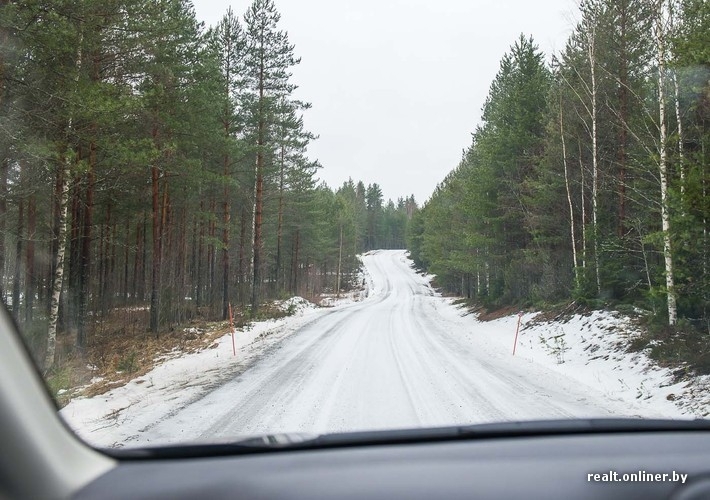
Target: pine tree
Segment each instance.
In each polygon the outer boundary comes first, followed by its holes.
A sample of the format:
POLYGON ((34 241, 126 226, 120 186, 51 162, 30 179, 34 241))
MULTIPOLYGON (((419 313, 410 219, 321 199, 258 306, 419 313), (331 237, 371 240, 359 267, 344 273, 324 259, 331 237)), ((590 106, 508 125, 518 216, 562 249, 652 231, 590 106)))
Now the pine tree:
POLYGON ((281 102, 291 94, 296 87, 290 81, 289 69, 301 61, 294 56, 294 47, 289 42, 287 33, 278 29, 280 17, 272 0, 255 0, 245 15, 246 37, 246 72, 245 77, 250 94, 247 99, 250 117, 249 126, 255 152, 253 213, 252 276, 251 305, 252 315, 256 314, 258 309, 262 276, 262 270, 265 181, 267 170, 273 162, 274 148, 272 137, 275 121, 276 111, 281 102))
POLYGON ((230 258, 231 194, 230 186, 233 182, 232 172, 239 146, 237 138, 243 125, 239 121, 239 115, 245 84, 243 80, 245 71, 244 63, 246 44, 246 40, 239 20, 233 13, 230 7, 220 23, 216 27, 213 34, 215 44, 219 54, 219 62, 223 91, 221 100, 223 108, 221 119, 224 139, 222 161, 224 179, 222 221, 222 319, 227 319, 230 300, 230 258))

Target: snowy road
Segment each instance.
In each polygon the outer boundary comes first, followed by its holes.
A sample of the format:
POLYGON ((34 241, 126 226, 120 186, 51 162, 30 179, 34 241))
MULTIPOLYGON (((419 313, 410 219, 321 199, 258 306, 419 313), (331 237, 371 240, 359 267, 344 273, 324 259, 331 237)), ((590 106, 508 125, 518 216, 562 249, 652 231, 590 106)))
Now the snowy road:
POLYGON ((588 386, 584 386, 542 366, 491 349, 489 344, 476 342, 476 332, 470 328, 471 322, 445 299, 435 295, 425 278, 415 273, 403 251, 380 251, 364 256, 363 260, 372 280, 373 291, 365 301, 321 315, 276 345, 246 371, 207 395, 147 429, 138 440, 155 443, 195 439, 214 441, 249 435, 278 432, 324 432, 475 423, 506 420, 624 415, 634 415, 634 404, 612 399, 588 386))

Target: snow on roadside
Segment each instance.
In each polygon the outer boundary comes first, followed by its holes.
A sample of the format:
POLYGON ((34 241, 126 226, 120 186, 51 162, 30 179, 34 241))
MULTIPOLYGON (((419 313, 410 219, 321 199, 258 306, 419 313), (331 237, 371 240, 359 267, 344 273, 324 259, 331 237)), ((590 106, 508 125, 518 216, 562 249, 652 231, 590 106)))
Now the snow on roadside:
POLYGON ((341 293, 339 297, 334 294, 327 295, 323 294, 319 303, 322 307, 330 307, 341 306, 345 304, 350 304, 362 301, 374 292, 374 287, 372 278, 360 259, 361 264, 356 278, 351 291, 347 292, 341 293))
MULTIPOLYGON (((521 362, 534 363, 558 372, 583 385, 602 391, 609 399, 621 401, 634 401, 649 412, 648 417, 664 416, 672 418, 705 417, 708 412, 710 397, 707 390, 708 380, 700 377, 689 382, 676 382, 670 369, 658 367, 644 352, 628 352, 626 348, 630 340, 639 335, 639 331, 630 318, 619 313, 607 311, 595 311, 588 314, 577 314, 548 322, 535 313, 523 313, 515 355, 521 362)), ((491 321, 480 321, 471 314, 469 318, 474 325, 469 335, 478 343, 482 343, 512 357, 518 315, 514 314, 491 321)), ((466 312, 458 307, 460 315, 466 312)))
MULTIPOLYGON (((442 298, 429 287, 431 276, 417 275, 428 290, 427 299, 454 331, 502 366, 520 363, 530 364, 530 374, 543 374, 547 369, 559 373, 572 383, 600 391, 612 406, 633 407, 633 414, 645 417, 687 418, 706 415, 710 397, 710 378, 697 378, 689 382, 675 383, 671 370, 656 366, 644 352, 627 352, 626 347, 639 332, 631 319, 618 313, 603 311, 574 315, 548 322, 535 313, 522 314, 515 358, 512 351, 518 318, 516 314, 485 322, 452 303, 453 299, 442 298)), ((327 296, 326 307, 317 307, 300 298, 289 299, 279 305, 282 310, 295 313, 290 317, 256 323, 235 333, 236 357, 232 355, 232 335, 225 335, 210 348, 163 362, 145 375, 107 393, 90 398, 77 398, 60 411, 71 427, 91 444, 105 447, 120 446, 245 370, 270 349, 308 323, 337 308, 347 306, 379 291, 371 276, 364 271, 357 277, 362 290, 343 295, 340 299, 327 296)), ((411 267, 411 262, 403 255, 403 262, 411 267)))
MULTIPOLYGON (((233 356, 232 335, 226 334, 210 346, 200 351, 164 361, 146 374, 106 393, 92 397, 82 397, 74 399, 61 410, 60 414, 71 428, 90 444, 105 447, 116 447, 206 394, 210 390, 246 369, 267 350, 305 325, 333 309, 319 308, 302 298, 297 297, 286 301, 280 307, 295 314, 288 317, 254 323, 236 331, 233 339, 237 356, 233 356)), ((333 307, 343 307, 349 304, 347 300, 333 307)))
POLYGON ((304 298, 302 297, 296 296, 286 300, 277 302, 276 306, 280 311, 285 312, 290 314, 299 313, 303 312, 305 310, 313 307, 313 304, 304 298))

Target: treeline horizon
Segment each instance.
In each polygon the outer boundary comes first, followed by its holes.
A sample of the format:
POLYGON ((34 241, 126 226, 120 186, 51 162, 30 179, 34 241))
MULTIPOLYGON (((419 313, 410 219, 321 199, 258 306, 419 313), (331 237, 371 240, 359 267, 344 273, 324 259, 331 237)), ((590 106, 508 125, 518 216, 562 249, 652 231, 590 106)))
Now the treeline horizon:
POLYGON ((408 230, 408 246, 415 263, 437 276, 437 283, 449 291, 492 306, 557 304, 572 300, 593 307, 624 305, 643 311, 657 323, 676 328, 690 325, 706 333, 710 332, 710 40, 710 4, 702 0, 582 0, 577 23, 564 49, 548 62, 533 40, 522 35, 503 58, 482 111, 482 120, 460 162, 415 215, 408 230))
POLYGON ((375 248, 404 248, 406 223, 417 207, 413 196, 385 202, 379 185, 350 180, 335 189, 317 181, 318 162, 307 157, 307 145, 317 137, 304 128, 302 114, 311 105, 295 99, 291 70, 299 61, 272 0, 255 0, 241 18, 229 10, 217 25, 206 28, 198 22, 189 0, 1 0, 0 19, 0 273, 2 298, 25 335, 36 345, 45 346, 44 367, 49 370, 55 362, 57 334, 70 336, 79 355, 88 347, 95 332, 107 330, 109 317, 116 336, 135 326, 115 319, 116 313, 138 307, 150 310, 142 329, 157 334, 198 317, 208 320, 227 319, 230 304, 243 307, 255 318, 263 302, 295 295, 338 294, 350 287, 359 267, 357 254, 375 248))

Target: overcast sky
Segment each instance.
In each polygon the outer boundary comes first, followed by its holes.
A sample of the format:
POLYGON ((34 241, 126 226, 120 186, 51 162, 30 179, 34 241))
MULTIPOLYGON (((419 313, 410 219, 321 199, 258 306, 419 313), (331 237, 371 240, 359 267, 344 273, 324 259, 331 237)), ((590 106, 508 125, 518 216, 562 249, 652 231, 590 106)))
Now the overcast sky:
MULTIPOLYGON (((293 71, 293 82, 299 86, 296 96, 314 106, 304 114, 306 128, 320 137, 309 148, 309 156, 323 163, 318 176, 333 188, 350 178, 380 184, 387 199, 414 194, 420 204, 430 196, 436 186, 458 163, 480 118, 480 111, 501 58, 520 34, 531 35, 546 54, 562 50, 571 28, 576 4, 575 0, 275 0, 282 17, 281 23, 302 62, 293 71)), ((252 0, 194 0, 198 19, 209 25, 217 23, 230 4, 236 14, 243 15, 252 0)))

